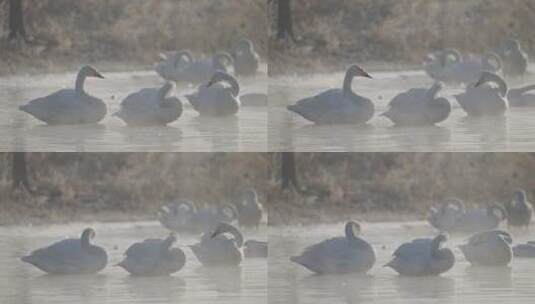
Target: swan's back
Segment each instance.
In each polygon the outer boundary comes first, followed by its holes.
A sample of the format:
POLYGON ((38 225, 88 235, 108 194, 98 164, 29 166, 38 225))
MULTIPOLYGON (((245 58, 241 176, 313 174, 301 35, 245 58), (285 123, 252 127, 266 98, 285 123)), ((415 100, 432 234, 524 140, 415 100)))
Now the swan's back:
POLYGON ((342 89, 330 89, 315 96, 298 101, 295 105, 287 106, 288 110, 292 111, 317 124, 363 124, 370 120, 374 113, 374 105, 370 99, 357 95, 354 100, 350 96, 346 95, 342 89))
POLYGON ((126 258, 118 264, 134 275, 165 275, 173 273, 181 269, 185 263, 185 255, 179 248, 170 249, 169 253, 162 254, 162 247, 165 241, 161 239, 147 239, 142 242, 131 245, 125 253, 126 258))
POLYGON ((258 70, 259 64, 259 59, 258 55, 254 52, 243 52, 236 56, 234 61, 235 69, 236 74, 240 76, 254 76, 258 70))
POLYGON ((237 265, 241 263, 243 256, 241 249, 237 247, 237 245, 234 239, 223 234, 218 235, 212 238, 209 233, 203 236, 200 243, 191 246, 192 251, 202 264, 208 266, 237 265))
POLYGON ((19 107, 19 109, 35 117, 36 118, 49 124, 83 124, 96 123, 103 119, 107 112, 106 106, 102 100, 85 94, 81 94, 72 89, 63 89, 45 97, 39 98, 31 101, 27 104, 19 107))
POLYGON ((169 102, 166 107, 162 107, 159 97, 160 88, 145 88, 138 92, 131 94, 125 98, 121 104, 121 108, 115 115, 121 118, 129 125, 165 125, 174 121, 182 114, 182 104, 177 98, 171 97, 175 102, 169 102))
POLYGON ((233 96, 229 87, 221 83, 217 83, 209 87, 205 85, 200 86, 197 93, 192 95, 187 95, 186 97, 192 106, 200 115, 207 116, 224 116, 233 115, 237 113, 240 107, 240 103, 239 99, 233 96))
POLYGON ((471 86, 466 89, 466 92, 455 96, 459 104, 468 115, 473 116, 498 115, 503 115, 507 109, 507 102, 500 94, 499 89, 486 84, 476 88, 471 86))
POLYGON ((465 257, 470 263, 478 265, 493 265, 491 266, 506 265, 512 261, 513 253, 511 247, 512 240, 510 235, 506 232, 493 230, 495 231, 486 231, 477 233, 470 238, 467 244, 460 245, 459 247, 465 257))
POLYGON ((442 98, 435 99, 429 96, 428 89, 418 88, 413 88, 406 92, 399 94, 390 102, 388 111, 382 114, 392 120, 396 125, 431 125, 442 121, 448 117, 451 110, 449 103, 446 99, 442 98))

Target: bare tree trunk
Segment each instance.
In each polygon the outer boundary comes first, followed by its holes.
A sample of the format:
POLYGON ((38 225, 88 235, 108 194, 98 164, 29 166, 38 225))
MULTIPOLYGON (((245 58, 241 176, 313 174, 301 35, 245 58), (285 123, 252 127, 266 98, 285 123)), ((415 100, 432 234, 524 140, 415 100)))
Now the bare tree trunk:
POLYGON ((300 190, 298 184, 296 172, 295 153, 291 152, 283 152, 281 162, 281 177, 282 181, 281 186, 281 190, 285 190, 292 186, 298 191, 300 190))
POLYGON ((278 0, 277 35, 277 39, 285 39, 289 37, 295 42, 295 38, 293 30, 293 24, 292 15, 291 4, 290 0, 278 0))
POLYGON ((26 155, 24 152, 14 152, 12 155, 12 190, 20 189, 24 189, 31 193, 33 190, 31 189, 28 177, 28 172, 27 168, 26 155))
POLYGON ((8 39, 11 41, 16 39, 20 36, 22 38, 27 42, 28 41, 24 25, 24 21, 22 4, 22 0, 9 0, 9 35, 8 39))

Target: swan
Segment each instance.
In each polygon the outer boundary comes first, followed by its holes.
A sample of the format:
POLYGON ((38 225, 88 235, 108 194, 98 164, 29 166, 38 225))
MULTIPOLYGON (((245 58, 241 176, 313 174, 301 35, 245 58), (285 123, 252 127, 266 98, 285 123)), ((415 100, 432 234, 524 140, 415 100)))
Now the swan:
POLYGON ((250 40, 246 39, 242 39, 238 44, 234 52, 234 59, 235 73, 239 76, 247 77, 255 75, 258 69, 259 65, 259 56, 256 52, 253 44, 250 40))
POLYGON ((455 97, 462 108, 469 116, 503 115, 507 109, 507 96, 508 88, 505 80, 496 74, 489 72, 483 72, 479 80, 476 84, 467 87, 465 92, 461 94, 455 95, 455 97), (495 83, 498 87, 492 87, 486 84, 489 83, 495 83))
POLYGON ((388 118, 397 125, 432 125, 444 121, 449 115, 451 111, 451 107, 449 101, 445 98, 437 97, 438 92, 442 89, 442 83, 438 82, 428 89, 422 88, 414 88, 402 93, 398 95, 389 103, 389 107, 387 111, 380 115, 388 118))
POLYGON ((393 269, 401 275, 412 276, 439 275, 451 269, 455 262, 455 257, 451 249, 447 248, 441 248, 441 244, 447 240, 446 234, 440 234, 433 239, 427 238, 418 239, 402 244, 393 254, 394 258, 388 263, 385 266, 393 269))
POLYGON ((498 204, 494 204, 485 208, 474 209, 467 211, 455 221, 455 224, 450 229, 446 230, 451 233, 456 233, 471 234, 484 231, 496 229, 502 221, 506 220, 506 212, 504 208, 498 204))
POLYGON ((47 96, 32 100, 28 104, 20 106, 19 109, 50 125, 92 124, 97 123, 105 117, 107 110, 105 103, 100 99, 88 95, 84 90, 84 82, 87 77, 104 78, 94 67, 85 65, 81 68, 77 76, 74 89, 63 89, 47 96))
POLYGON ((531 204, 527 198, 526 193, 523 189, 519 189, 515 191, 513 199, 505 203, 504 205, 507 217, 507 222, 509 226, 517 226, 526 227, 530 224, 533 213, 533 208, 531 204))
POLYGON ((503 63, 503 72, 506 77, 520 77, 524 76, 527 70, 528 62, 528 58, 527 54, 523 51, 518 41, 513 39, 508 39, 504 44, 501 54, 500 53, 503 63))
POLYGON ((470 237, 467 243, 459 246, 460 249, 467 260, 469 262, 474 265, 497 266, 502 266, 507 265, 512 261, 513 255, 511 246, 512 242, 512 236, 507 232, 499 230, 492 230, 477 233, 470 237))
POLYGON ((461 83, 467 85, 474 83, 483 72, 487 72, 498 73, 502 67, 502 63, 500 57, 494 53, 486 53, 480 58, 473 56, 465 56, 461 61, 456 64, 451 66, 450 70, 448 71, 448 75, 450 82, 461 83))
POLYGON ((240 231, 233 226, 227 223, 219 223, 216 229, 212 232, 208 232, 203 235, 200 242, 190 247, 192 251, 199 261, 205 266, 236 266, 240 264, 243 258, 242 245, 243 247, 243 237, 240 231), (233 235, 230 237, 226 234, 233 235))
POLYGON ((237 204, 238 217, 238 222, 240 226, 247 227, 254 227, 258 228, 260 224, 262 217, 263 213, 263 209, 262 205, 258 201, 258 197, 257 193, 255 189, 250 188, 245 190, 242 195, 242 201, 237 204))
POLYGON ((219 223, 231 223, 236 220, 238 216, 238 212, 234 206, 229 204, 221 204, 220 206, 214 207, 210 206, 206 206, 197 210, 192 219, 192 226, 195 227, 195 231, 200 232, 206 232, 211 231, 216 228, 219 223))
POLYGON ((508 91, 507 97, 510 107, 535 107, 535 94, 531 94, 527 92, 535 90, 535 85, 530 85, 519 88, 515 88, 508 91))
POLYGON ((192 201, 185 199, 181 199, 168 205, 163 205, 158 213, 158 218, 161 224, 166 228, 172 231, 179 232, 193 232, 197 231, 195 226, 194 219, 196 215, 197 209, 196 205, 192 201))
POLYGON ((252 240, 247 240, 244 244, 244 256, 247 258, 267 258, 268 256, 268 244, 267 242, 252 240))
POLYGON ((348 68, 346 73, 342 89, 330 89, 315 96, 303 99, 294 104, 287 107, 288 110, 296 113, 308 120, 318 124, 361 124, 365 123, 371 119, 374 113, 374 105, 370 99, 358 95, 353 92, 351 86, 353 78, 357 76, 372 78, 369 74, 357 65, 353 65, 348 68))
POLYGON ((201 85, 198 89, 197 93, 186 96, 195 111, 196 111, 202 116, 224 116, 235 115, 238 111, 240 107, 240 102, 239 97, 240 87, 238 81, 231 75, 222 71, 216 71, 210 81, 205 85, 201 85), (224 82, 228 83, 231 86, 229 87, 221 83, 224 82))
POLYGON ((202 84, 208 82, 215 72, 222 71, 227 73, 231 72, 228 66, 232 66, 234 62, 233 58, 228 53, 224 52, 218 52, 210 59, 204 59, 194 60, 183 69, 184 79, 191 83, 198 84, 202 84))
POLYGON ((184 71, 188 66, 194 62, 194 58, 190 52, 186 50, 181 51, 173 52, 166 55, 161 53, 159 57, 160 60, 157 64, 155 69, 158 74, 164 79, 168 81, 174 81, 178 82, 183 81, 187 81, 187 77, 184 75, 184 71))
POLYGON ((52 274, 85 274, 96 273, 103 269, 107 264, 107 253, 103 248, 91 244, 90 240, 96 236, 95 231, 91 228, 86 228, 82 233, 80 238, 72 239, 66 239, 55 243, 47 247, 35 250, 27 256, 23 256, 20 260, 33 265, 44 272, 52 274))
POLYGON ((448 49, 440 51, 427 55, 427 59, 424 63, 424 70, 427 74, 429 76, 436 81, 448 83, 455 82, 452 77, 451 73, 452 67, 461 62, 462 58, 460 53, 454 49, 448 49))
POLYGON ((439 208, 432 207, 428 216, 428 221, 432 226, 440 231, 447 231, 452 229, 456 223, 458 219, 462 217, 465 211, 465 207, 463 203, 460 199, 454 198, 450 198, 443 203, 439 208))
POLYGON ((524 244, 520 244, 516 245, 512 248, 514 257, 529 258, 535 258, 535 242, 533 241, 528 241, 528 242, 524 244))
POLYGON ((116 265, 121 267, 133 275, 138 276, 156 276, 169 275, 178 271, 184 267, 186 259, 184 253, 180 248, 170 248, 176 241, 176 236, 172 233, 165 239, 147 239, 142 242, 135 243, 128 248, 124 254, 125 258, 116 265))
POLYGON ((313 272, 320 274, 365 273, 372 268, 376 260, 375 251, 369 243, 357 236, 360 232, 360 225, 356 222, 350 221, 345 224, 345 236, 332 238, 313 245, 306 248, 301 255, 290 257, 291 261, 301 265, 313 272))
POLYGON ((132 126, 144 126, 159 125, 164 126, 178 119, 182 113, 183 109, 182 103, 177 97, 171 96, 174 86, 171 82, 167 82, 160 88, 146 88, 129 95, 122 101, 119 111, 113 114, 132 126))

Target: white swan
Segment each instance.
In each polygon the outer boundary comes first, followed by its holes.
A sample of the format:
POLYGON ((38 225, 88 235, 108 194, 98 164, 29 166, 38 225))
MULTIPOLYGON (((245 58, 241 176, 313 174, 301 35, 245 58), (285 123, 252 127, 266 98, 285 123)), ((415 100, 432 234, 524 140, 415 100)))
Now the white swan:
POLYGON ((166 205, 161 207, 158 213, 158 218, 163 227, 175 232, 182 233, 192 233, 198 231, 196 225, 195 221, 195 217, 197 212, 197 208, 195 204, 191 201, 186 199, 181 199, 177 201, 166 205))
POLYGON ((118 117, 124 121, 129 125, 139 126, 158 125, 166 125, 178 119, 182 113, 183 109, 182 103, 178 98, 171 96, 174 85, 168 82, 160 88, 146 88, 129 95, 122 101, 119 112, 112 114, 118 117))
POLYGON ((123 268, 133 275, 140 276, 156 276, 169 275, 178 271, 184 267, 186 259, 184 252, 178 248, 170 248, 176 241, 176 236, 172 233, 165 239, 147 239, 142 242, 135 243, 128 248, 124 254, 125 258, 116 265, 123 268))
POLYGON ((301 265, 313 272, 321 274, 365 273, 372 268, 376 260, 375 251, 369 243, 357 236, 360 231, 360 225, 353 221, 349 221, 345 227, 345 237, 337 237, 329 239, 313 245, 306 248, 301 255, 290 257, 291 261, 301 265))
POLYGON ((489 72, 483 72, 476 84, 468 86, 465 92, 461 94, 455 95, 455 97, 462 108, 469 116, 503 115, 507 109, 507 96, 508 88, 504 79, 496 74, 489 72), (497 87, 490 86, 488 83, 493 83, 497 85, 497 87))
POLYGON ((354 77, 359 76, 370 78, 372 77, 357 65, 353 65, 347 70, 342 89, 330 89, 315 96, 303 99, 299 101, 294 105, 287 106, 287 109, 300 115, 306 119, 317 124, 361 124, 365 123, 371 119, 374 113, 374 105, 370 99, 358 95, 353 92, 351 86, 354 77))
POLYGON ((203 84, 209 81, 216 71, 221 71, 225 72, 230 73, 230 67, 234 64, 234 60, 228 53, 224 52, 218 52, 210 59, 204 59, 194 60, 183 69, 183 78, 189 82, 196 84, 203 84))
POLYGON ((533 208, 530 202, 528 201, 526 193, 523 189, 517 189, 515 192, 512 200, 506 202, 504 205, 507 217, 508 226, 512 226, 529 227, 533 213, 533 208))
POLYGON ((84 90, 84 81, 88 77, 104 78, 96 69, 90 66, 83 66, 80 70, 76 78, 75 89, 62 89, 50 95, 30 101, 28 104, 20 106, 19 109, 48 124, 55 125, 80 124, 88 124, 97 123, 105 117, 107 110, 105 103, 100 99, 88 95, 84 90))
POLYGON ((447 240, 447 235, 441 234, 432 239, 426 238, 420 239, 416 239, 411 242, 402 244, 393 254, 394 259, 389 262, 385 266, 393 269, 401 275, 413 276, 438 275, 447 271, 452 268, 455 262, 455 257, 452 251, 448 248, 441 248, 441 244, 447 240))
POLYGON ((462 59, 461 54, 456 50, 452 48, 432 53, 427 56, 426 60, 423 65, 424 66, 424 70, 427 74, 429 76, 436 81, 448 83, 455 83, 452 73, 452 67, 460 63, 462 59))
POLYGON ((527 258, 535 258, 535 242, 533 241, 528 241, 528 242, 524 244, 520 244, 516 245, 512 248, 514 257, 527 258))
POLYGON ((428 216, 428 221, 432 226, 440 231, 448 231, 452 229, 460 218, 464 215, 465 209, 463 202, 459 199, 455 198, 450 198, 443 203, 439 208, 432 207, 428 216))
POLYGON ((103 248, 91 244, 90 241, 95 235, 95 231, 91 228, 87 228, 83 232, 80 238, 70 239, 66 239, 55 243, 47 247, 35 250, 30 255, 22 257, 21 260, 32 265, 45 272, 52 274, 83 274, 96 273, 103 269, 107 264, 107 253, 103 248))
POLYGON ((249 188, 244 190, 241 201, 237 204, 238 218, 238 222, 241 227, 254 227, 258 228, 260 224, 263 214, 263 209, 262 205, 258 201, 258 197, 257 192, 253 188, 249 188))
POLYGON ((506 219, 506 212, 503 207, 497 204, 494 204, 484 208, 468 210, 462 214, 462 216, 458 217, 454 225, 447 230, 448 232, 453 233, 471 234, 484 231, 492 230, 498 228, 501 222, 506 219))
POLYGON ((190 52, 186 50, 181 51, 173 52, 167 54, 160 54, 159 59, 160 59, 155 68, 156 72, 164 79, 170 81, 177 81, 175 82, 187 81, 187 77, 185 75, 185 70, 188 66, 194 62, 194 58, 190 52))
POLYGON ((535 107, 535 94, 529 92, 535 90, 535 85, 530 85, 522 87, 510 89, 507 94, 507 98, 510 107, 535 107))
POLYGON ((450 82, 461 83, 467 85, 474 83, 480 76, 482 72, 488 72, 497 73, 501 70, 502 66, 501 60, 499 56, 493 53, 486 53, 480 58, 473 56, 467 56, 463 57, 461 61, 456 64, 451 66, 450 70, 448 71, 449 77, 450 82))
POLYGON ((222 71, 216 71, 207 85, 201 85, 195 94, 186 95, 186 97, 194 109, 196 111, 202 116, 227 116, 236 114, 239 110, 240 106, 239 94, 240 88, 238 81, 231 75, 222 71), (226 82, 230 87, 222 83, 222 82, 226 82))
POLYGON ((259 57, 254 48, 253 44, 250 40, 246 39, 242 39, 238 44, 234 52, 234 61, 235 71, 236 75, 246 77, 250 76, 254 76, 257 72, 259 65, 259 57))
POLYGON ((458 246, 466 258, 472 265, 501 266, 507 265, 512 261, 513 255, 511 246, 512 242, 512 238, 510 234, 504 231, 498 230, 494 230, 490 231, 486 231, 477 233, 469 238, 468 243, 458 246))
POLYGON ((389 103, 389 107, 387 111, 380 115, 388 118, 397 125, 432 125, 444 121, 449 115, 451 111, 451 107, 449 101, 445 98, 437 97, 438 92, 442 89, 442 84, 438 82, 428 89, 420 88, 414 88, 399 94, 389 103))
POLYGON ((503 62, 503 72, 506 77, 520 77, 524 76, 527 70, 528 64, 528 58, 527 54, 523 51, 518 41, 513 39, 508 39, 505 43, 500 54, 503 62))
POLYGON ((243 258, 242 245, 243 247, 243 237, 240 231, 230 224, 224 223, 220 223, 214 231, 206 233, 202 236, 200 242, 190 247, 192 251, 199 261, 205 266, 236 266, 240 264, 243 258), (233 236, 231 237, 227 236, 227 233, 233 236))
POLYGON ((204 233, 215 230, 220 223, 227 223, 231 224, 236 220, 238 216, 238 212, 234 206, 229 204, 222 204, 216 207, 210 206, 206 206, 197 210, 192 219, 190 226, 194 228, 196 232, 204 233))

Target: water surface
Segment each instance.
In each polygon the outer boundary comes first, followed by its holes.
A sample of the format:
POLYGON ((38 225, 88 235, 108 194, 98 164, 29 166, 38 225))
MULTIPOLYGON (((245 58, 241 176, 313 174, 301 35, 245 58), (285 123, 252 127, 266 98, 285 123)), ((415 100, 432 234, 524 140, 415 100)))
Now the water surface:
MULTIPOLYGON (((79 234, 87 226, 82 224, 32 228, 0 228, 0 303, 41 304, 49 303, 53 304, 92 303, 98 304, 109 303, 258 303, 266 303, 266 286, 267 264, 265 259, 247 259, 237 268, 206 268, 201 266, 187 246, 197 242, 197 238, 190 236, 180 236, 176 245, 186 253, 186 264, 183 269, 171 276, 147 278, 131 276, 121 268, 112 266, 121 260, 123 252, 133 243, 145 238, 164 237, 169 233, 160 227, 158 223, 122 223, 120 224, 97 224, 89 225, 96 229, 97 234, 94 243, 105 248, 108 252, 109 262, 108 267, 96 275, 77 276, 73 275, 61 276, 47 275, 30 265, 19 261, 20 257, 32 250, 69 236, 73 237, 79 234)), ((265 231, 245 231, 244 237, 266 241, 265 231)))
MULTIPOLYGON (((361 237, 370 242, 376 251, 377 262, 367 275, 315 275, 303 267, 287 260, 290 256, 300 254, 305 247, 328 238, 343 235, 344 223, 333 225, 321 225, 314 227, 286 227, 270 228, 268 235, 270 246, 269 252, 268 285, 268 299, 270 304, 297 303, 408 303, 532 303, 535 296, 535 259, 515 259, 510 267, 471 267, 457 247, 466 237, 454 236, 445 245, 453 249, 456 257, 456 265, 448 272, 438 277, 400 277, 392 269, 383 267, 391 258, 391 255, 400 244, 413 238, 433 236, 434 232, 425 222, 410 222, 408 223, 385 223, 363 224, 361 237)), ((529 234, 522 232, 513 233, 516 242, 523 242, 528 239, 535 240, 535 234, 532 230, 529 234)))

